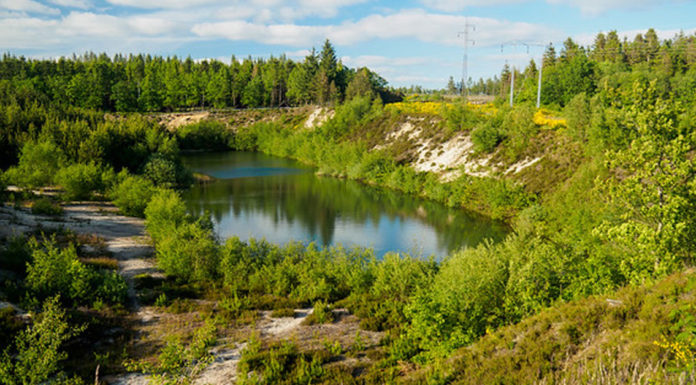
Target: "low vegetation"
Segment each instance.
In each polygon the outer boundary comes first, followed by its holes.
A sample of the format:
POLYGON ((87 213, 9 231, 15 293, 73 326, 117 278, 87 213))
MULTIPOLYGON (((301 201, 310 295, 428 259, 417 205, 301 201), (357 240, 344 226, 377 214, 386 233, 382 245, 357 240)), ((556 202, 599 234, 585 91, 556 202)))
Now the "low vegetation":
MULTIPOLYGON (((567 383, 643 381, 650 384, 694 381, 694 307, 692 302, 696 220, 694 174, 696 82, 694 60, 675 46, 693 46, 693 37, 679 36, 669 42, 654 41, 653 33, 632 43, 615 42, 615 33, 601 37, 589 51, 567 40, 559 57, 549 49, 544 64, 544 110, 532 107, 535 65, 520 75, 516 107, 507 107, 502 99, 483 106, 428 101, 389 104, 384 85, 369 72, 354 72, 353 82, 342 87, 327 75, 333 62, 328 47, 315 72, 308 76, 313 56, 291 70, 287 82, 319 80, 311 95, 294 86, 285 94, 297 101, 344 102, 335 105, 333 117, 319 127, 305 128, 293 117, 228 128, 224 122, 204 121, 170 132, 151 119, 137 115, 104 116, 104 110, 162 110, 198 104, 176 99, 170 86, 160 95, 146 74, 141 97, 127 99, 133 76, 121 79, 99 99, 73 97, 68 105, 34 85, 53 75, 7 69, 29 65, 9 56, 0 62, 0 69, 12 75, 0 82, 4 164, 10 166, 1 181, 26 189, 16 194, 29 197, 33 189, 60 185, 62 196, 35 200, 35 213, 60 215, 59 199, 111 199, 126 215, 143 216, 155 248, 155 259, 165 277, 140 276, 133 279, 141 301, 178 316, 199 311, 195 331, 149 348, 150 360, 124 362, 165 382, 180 382, 198 373, 210 360, 209 349, 226 325, 244 328, 258 320, 260 309, 288 316, 298 307, 313 308, 305 324, 332 326, 340 308, 358 317, 362 329, 383 332, 380 344, 365 346, 358 333, 351 346, 327 342, 320 348, 248 338, 239 368, 241 383, 401 382, 458 383, 567 383), (209 218, 190 216, 176 189, 192 183, 179 158, 179 149, 260 151, 314 165, 320 173, 387 187, 506 220, 514 230, 505 240, 455 252, 439 263, 396 253, 377 259, 371 250, 300 244, 274 245, 262 240, 216 239, 209 218), (403 150, 409 143, 384 143, 396 123, 419 118, 431 139, 444 141, 459 134, 471 139, 475 155, 507 166, 539 154, 537 166, 517 173, 493 173, 488 177, 461 176, 446 182, 437 173, 415 172, 403 150), (655 50, 651 55, 625 55, 635 43, 655 50), (610 40, 627 50, 604 49, 610 40), (349 353, 355 360, 349 365, 343 360, 349 353)), ((6 240, 0 255, 11 278, 3 279, 2 298, 38 315, 25 326, 11 311, 3 310, 0 334, 9 342, 0 360, 0 380, 7 383, 43 383, 49 378, 76 382, 90 378, 61 368, 67 346, 96 327, 71 320, 90 310, 100 322, 125 306, 127 286, 110 263, 91 262, 67 236, 36 236, 33 241, 6 240)), ((209 99, 214 106, 261 106, 281 102, 266 91, 263 75, 248 79, 242 93, 224 93, 209 99)), ((161 71, 175 73, 181 62, 168 60, 161 71)), ((509 70, 504 70, 496 88, 504 93, 509 70)))

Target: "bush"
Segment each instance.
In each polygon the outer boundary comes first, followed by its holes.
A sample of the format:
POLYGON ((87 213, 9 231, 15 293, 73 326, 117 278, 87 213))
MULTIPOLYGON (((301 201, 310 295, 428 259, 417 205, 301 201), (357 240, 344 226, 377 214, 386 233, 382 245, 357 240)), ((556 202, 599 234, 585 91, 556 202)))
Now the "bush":
POLYGON ((91 296, 90 283, 90 270, 79 261, 74 246, 61 250, 57 247, 54 240, 47 240, 40 244, 34 238, 30 243, 32 250, 32 261, 27 267, 26 285, 30 291, 41 298, 45 298, 60 293, 67 299, 78 302, 84 302, 91 296))
POLYGON ((140 217, 144 217, 144 211, 150 200, 157 190, 151 181, 142 177, 136 176, 127 176, 124 180, 114 187, 110 194, 110 196, 116 206, 126 215, 140 217))
POLYGON ((190 223, 186 222, 176 227, 170 232, 159 239, 156 248, 158 266, 167 274, 188 281, 209 281, 215 279, 217 275, 219 259, 219 247, 211 231, 201 226, 200 222, 190 223))
POLYGON ((0 264, 4 268, 19 273, 24 274, 27 262, 29 262, 31 258, 31 252, 24 237, 14 236, 5 241, 4 247, 0 249, 0 264))
POLYGON ((366 124, 382 114, 382 104, 379 98, 373 99, 368 95, 366 96, 356 97, 337 107, 333 118, 321 126, 320 131, 324 137, 332 139, 338 139, 352 132, 352 130, 366 124))
POLYGON ((63 187, 65 200, 85 200, 91 197, 92 192, 103 189, 101 178, 102 173, 99 167, 92 162, 87 164, 73 164, 59 170, 56 176, 56 182, 63 187))
POLYGON ((22 148, 18 166, 8 169, 7 176, 9 181, 19 186, 24 187, 33 188, 45 186, 52 184, 58 171, 66 162, 65 156, 59 147, 51 141, 45 140, 38 142, 27 142, 22 148))
POLYGON ((432 353, 445 354, 454 348, 470 343, 485 333, 487 328, 497 326, 505 321, 504 308, 505 290, 508 278, 508 264, 503 253, 499 253, 495 246, 484 244, 474 249, 468 249, 453 255, 443 263, 440 272, 436 275, 432 286, 416 295, 407 309, 407 314, 411 320, 411 327, 407 332, 418 344, 419 348, 432 353))
POLYGON ((63 250, 56 247, 55 240, 45 240, 41 244, 33 238, 30 242, 31 254, 31 261, 27 265, 26 287, 31 293, 41 299, 61 294, 65 301, 80 304, 91 304, 94 300, 99 300, 109 303, 121 303, 126 300, 127 287, 122 277, 114 272, 103 272, 91 269, 78 259, 75 247, 71 245, 63 250))
POLYGON ((150 180, 156 186, 164 188, 171 188, 177 186, 177 167, 176 163, 160 155, 152 155, 143 168, 143 173, 144 177, 150 180))
POLYGON ((32 325, 23 331, 16 337, 14 347, 18 353, 11 358, 9 347, 5 349, 0 357, 0 382, 7 384, 20 384, 33 385, 53 383, 71 383, 76 384, 81 382, 77 378, 68 380, 64 373, 60 371, 60 361, 67 359, 67 354, 59 349, 65 342, 81 332, 84 328, 69 325, 64 310, 60 308, 58 297, 53 297, 44 303, 41 311, 35 319, 32 325))
POLYGON ((477 128, 472 131, 471 136, 475 151, 485 153, 490 153, 504 140, 504 136, 498 128, 486 123, 484 126, 477 128))
POLYGON ((184 203, 175 191, 167 189, 160 189, 154 194, 148 203, 144 212, 146 220, 146 229, 151 236, 155 244, 172 232, 179 226, 189 219, 188 217, 184 203))
POLYGON ((334 322, 334 315, 327 303, 323 301, 314 302, 313 311, 303 322, 306 325, 319 324, 330 323, 334 322))
POLYGON ((63 214, 63 208, 59 205, 55 203, 49 198, 44 197, 40 198, 33 202, 31 209, 33 214, 44 215, 57 216, 63 214))
POLYGON ((186 150, 225 150, 229 149, 234 145, 235 137, 233 131, 227 128, 225 124, 221 122, 212 120, 205 120, 198 123, 186 125, 177 128, 176 133, 177 139, 181 149, 186 150))

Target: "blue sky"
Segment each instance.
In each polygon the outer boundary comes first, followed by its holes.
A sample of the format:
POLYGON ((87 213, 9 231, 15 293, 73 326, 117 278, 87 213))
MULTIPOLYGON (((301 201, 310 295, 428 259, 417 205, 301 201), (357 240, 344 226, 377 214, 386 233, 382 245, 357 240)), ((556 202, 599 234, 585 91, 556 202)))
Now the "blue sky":
POLYGON ((520 41, 535 44, 559 44, 568 37, 588 46, 597 32, 615 30, 629 39, 653 26, 661 38, 670 38, 680 31, 692 35, 696 30, 696 1, 674 0, 539 0, 415 0, 393 1, 337 0, 254 0, 250 1, 218 0, 0 0, 0 50, 32 57, 51 58, 89 51, 115 53, 146 53, 220 59, 228 62, 233 54, 238 57, 280 55, 301 59, 313 45, 319 49, 325 38, 330 38, 343 62, 351 67, 368 66, 378 72, 394 86, 422 85, 429 88, 444 88, 449 76, 461 78, 464 41, 459 35, 467 20, 473 27, 469 38, 474 41, 469 50, 469 75, 474 79, 496 75, 506 62, 520 67, 541 55, 543 48, 532 46, 529 51, 522 45, 500 45, 509 42, 520 41))

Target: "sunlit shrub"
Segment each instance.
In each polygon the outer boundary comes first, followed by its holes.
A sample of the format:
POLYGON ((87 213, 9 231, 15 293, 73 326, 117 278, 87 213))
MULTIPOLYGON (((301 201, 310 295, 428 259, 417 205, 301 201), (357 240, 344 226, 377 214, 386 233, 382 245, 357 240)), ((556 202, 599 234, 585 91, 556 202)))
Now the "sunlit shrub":
POLYGON ((138 176, 128 176, 111 190, 110 197, 116 206, 126 215, 144 217, 144 211, 151 198, 157 190, 152 182, 145 178, 138 176))
POLYGON ((65 156, 59 147, 51 141, 44 140, 37 142, 26 142, 22 148, 19 160, 19 164, 15 167, 10 168, 7 172, 8 181, 23 187, 35 188, 52 184, 58 171, 66 162, 65 156))
POLYGON ((45 215, 56 216, 63 214, 63 208, 58 204, 54 202, 49 198, 43 197, 36 200, 32 203, 31 210, 33 214, 45 215))
POLYGON ((64 197, 68 200, 82 200, 89 199, 93 192, 101 190, 103 185, 101 179, 102 172, 99 166, 93 163, 87 164, 73 164, 59 170, 56 176, 56 181, 64 190, 64 197))

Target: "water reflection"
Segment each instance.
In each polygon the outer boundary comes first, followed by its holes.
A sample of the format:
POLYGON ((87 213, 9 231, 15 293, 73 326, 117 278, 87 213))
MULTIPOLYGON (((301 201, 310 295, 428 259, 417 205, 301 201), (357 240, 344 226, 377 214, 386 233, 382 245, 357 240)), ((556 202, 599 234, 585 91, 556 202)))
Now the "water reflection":
POLYGON ((433 254, 441 257, 458 248, 476 245, 486 238, 501 239, 506 233, 505 226, 478 216, 392 191, 366 186, 356 182, 315 176, 312 170, 291 161, 253 153, 232 153, 189 155, 184 159, 191 169, 220 179, 212 183, 196 186, 185 193, 184 197, 191 212, 199 214, 208 211, 212 216, 217 233, 223 238, 235 235, 243 239, 251 237, 264 238, 272 242, 285 243, 291 240, 314 241, 324 245, 340 244, 373 247, 378 256, 390 251, 410 252, 428 256, 433 254))

